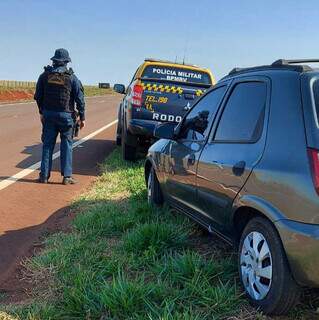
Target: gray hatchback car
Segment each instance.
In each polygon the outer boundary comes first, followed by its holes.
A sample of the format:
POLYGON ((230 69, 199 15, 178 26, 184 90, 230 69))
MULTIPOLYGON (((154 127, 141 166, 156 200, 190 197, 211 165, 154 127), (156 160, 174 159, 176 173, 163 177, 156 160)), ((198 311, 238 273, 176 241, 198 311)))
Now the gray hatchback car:
POLYGON ((269 314, 284 314, 297 302, 301 287, 319 287, 319 71, 304 64, 318 60, 278 60, 271 65, 242 69, 234 69, 197 102, 179 125, 163 124, 155 128, 155 136, 161 138, 149 150, 145 165, 145 173, 149 202, 160 206, 165 201, 170 205, 188 215, 210 231, 216 233, 227 241, 237 245, 239 254, 238 267, 241 281, 248 298, 253 304, 269 314))

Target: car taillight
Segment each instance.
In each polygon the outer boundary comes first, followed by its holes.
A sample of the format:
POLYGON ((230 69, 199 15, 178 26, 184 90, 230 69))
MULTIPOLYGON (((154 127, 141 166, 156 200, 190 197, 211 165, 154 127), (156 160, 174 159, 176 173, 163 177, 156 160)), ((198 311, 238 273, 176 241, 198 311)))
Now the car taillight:
POLYGON ((143 88, 141 85, 137 84, 136 83, 133 87, 132 94, 132 104, 137 107, 140 107, 142 104, 143 98, 142 100, 143 88))
POLYGON ((319 195, 319 150, 309 148, 308 151, 310 159, 312 170, 314 185, 317 192, 319 195))

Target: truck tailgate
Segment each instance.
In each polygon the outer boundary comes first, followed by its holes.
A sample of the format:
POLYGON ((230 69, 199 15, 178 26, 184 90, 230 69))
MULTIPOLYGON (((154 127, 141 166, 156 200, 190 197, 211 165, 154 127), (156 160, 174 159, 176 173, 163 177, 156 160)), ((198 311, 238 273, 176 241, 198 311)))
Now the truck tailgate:
POLYGON ((141 83, 143 90, 142 98, 143 100, 140 116, 144 119, 149 120, 154 120, 166 122, 180 122, 185 113, 189 110, 195 101, 207 90, 207 86, 197 86, 185 83, 173 83, 154 81, 148 79, 144 81, 142 78, 141 83))

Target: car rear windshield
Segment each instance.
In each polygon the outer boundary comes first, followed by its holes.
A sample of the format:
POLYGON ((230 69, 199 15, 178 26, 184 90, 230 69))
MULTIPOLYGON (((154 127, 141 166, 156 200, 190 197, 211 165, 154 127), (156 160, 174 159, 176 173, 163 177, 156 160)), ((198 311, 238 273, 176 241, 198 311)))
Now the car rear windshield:
POLYGON ((174 81, 188 83, 192 83, 210 85, 211 83, 211 78, 209 74, 205 72, 189 69, 181 67, 174 67, 158 65, 150 65, 145 68, 142 75, 142 79, 156 79, 170 81, 174 81))
POLYGON ((319 123, 319 80, 315 80, 313 84, 313 90, 314 96, 315 108, 317 120, 319 123))

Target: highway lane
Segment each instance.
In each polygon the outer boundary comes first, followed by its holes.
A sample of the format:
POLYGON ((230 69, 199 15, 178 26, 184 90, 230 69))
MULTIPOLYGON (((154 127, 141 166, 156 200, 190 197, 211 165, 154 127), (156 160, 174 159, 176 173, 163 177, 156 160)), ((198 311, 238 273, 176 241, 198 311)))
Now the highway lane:
MULTIPOLYGON (((41 159, 41 125, 37 111, 36 103, 27 104, 5 105, 0 105, 0 181, 35 163, 41 159)), ((109 96, 87 98, 87 126, 81 132, 81 136, 83 137, 105 125, 108 121, 110 122, 117 117, 117 110, 118 96, 108 95, 109 96)), ((56 150, 59 148, 57 144, 56 150)))
MULTIPOLYGON (((54 160, 53 173, 48 185, 37 184, 38 170, 0 191, 0 290, 9 291, 14 287, 12 280, 22 258, 32 254, 34 246, 43 232, 54 231, 64 227, 70 217, 69 202, 85 190, 94 180, 98 173, 98 165, 111 151, 114 147, 116 124, 111 126, 74 149, 74 176, 80 182, 76 185, 70 186, 61 185, 62 178, 59 173, 59 159, 54 160)), ((41 159, 41 125, 35 103, 28 104, 0 105, 0 182, 6 179, 37 162, 41 159)), ((121 97, 113 94, 101 97, 87 98, 86 127, 80 132, 80 138, 84 137, 112 122, 117 118, 117 107, 121 97)))

